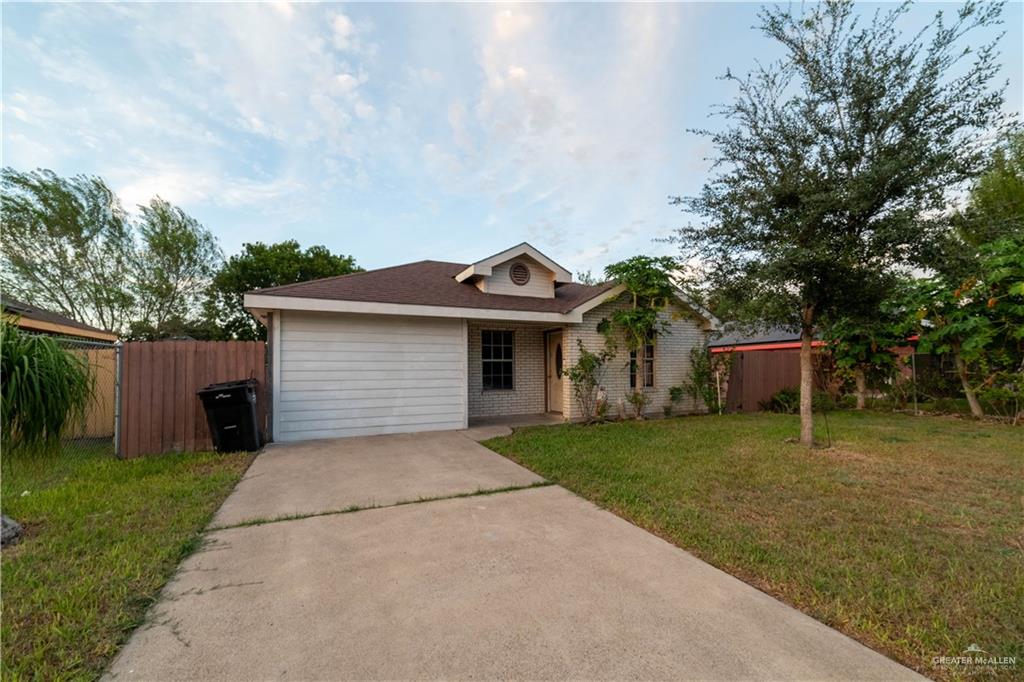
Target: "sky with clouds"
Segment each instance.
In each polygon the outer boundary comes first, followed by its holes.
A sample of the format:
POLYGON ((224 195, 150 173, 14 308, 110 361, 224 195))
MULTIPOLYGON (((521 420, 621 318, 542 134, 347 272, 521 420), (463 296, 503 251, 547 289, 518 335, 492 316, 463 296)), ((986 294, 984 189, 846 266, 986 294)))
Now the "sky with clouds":
MULTIPOLYGON (((245 242, 293 239, 351 254, 366 268, 424 259, 470 262, 525 240, 574 271, 593 269, 638 253, 671 253, 672 247, 655 241, 686 220, 667 200, 668 195, 696 193, 707 176, 708 143, 686 129, 718 125, 708 117, 711 106, 729 99, 730 87, 716 78, 728 68, 739 74, 778 52, 754 29, 758 5, 743 3, 552 5, 280 4, 5 4, 3 14, 3 164, 24 170, 42 166, 66 175, 85 173, 104 176, 129 208, 157 194, 184 207, 212 230, 229 256, 245 242)), ((1002 53, 1009 111, 1022 110, 1022 5, 1018 0, 1006 8, 1002 53)), ((907 25, 922 25, 939 7, 952 12, 956 4, 915 6, 907 25)))

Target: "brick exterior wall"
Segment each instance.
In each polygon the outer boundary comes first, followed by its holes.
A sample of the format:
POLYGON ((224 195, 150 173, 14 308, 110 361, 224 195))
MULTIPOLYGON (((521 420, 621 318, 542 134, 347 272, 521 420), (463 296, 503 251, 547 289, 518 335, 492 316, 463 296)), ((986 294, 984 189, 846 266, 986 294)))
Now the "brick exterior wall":
MULTIPOLYGON (((552 327, 541 324, 468 320, 468 402, 470 419, 540 413, 545 412, 545 365, 546 343, 544 330, 552 327), (510 330, 514 332, 514 390, 482 390, 481 330, 510 330)), ((708 334, 705 321, 696 318, 683 307, 674 305, 660 315, 671 325, 667 332, 657 337, 655 347, 654 386, 641 389, 651 397, 644 414, 661 417, 664 406, 669 405, 669 389, 689 377, 691 366, 689 354, 691 349, 704 343, 708 334)), ((597 331, 598 324, 616 308, 629 306, 627 301, 621 300, 604 304, 586 313, 582 324, 569 325, 564 328, 563 347, 565 368, 578 361, 577 339, 581 339, 587 349, 595 352, 604 345, 604 336, 597 331)), ((603 381, 609 403, 609 417, 618 418, 621 403, 627 416, 632 416, 632 407, 623 401, 629 392, 628 352, 625 348, 624 339, 619 338, 620 350, 607 366, 603 381)), ((562 414, 569 420, 581 419, 579 408, 572 394, 571 383, 564 379, 562 414)), ((707 409, 701 404, 687 397, 674 407, 676 413, 702 412, 707 409)))
POLYGON ((476 418, 541 413, 546 411, 545 400, 545 341, 543 325, 524 323, 478 321, 469 320, 468 325, 468 402, 470 419, 476 418), (510 330, 514 332, 514 390, 483 390, 482 385, 481 330, 510 330))
MULTIPOLYGON (((691 367, 689 353, 691 349, 704 343, 707 337, 706 322, 696 318, 681 306, 673 305, 659 316, 670 323, 670 328, 655 340, 654 386, 641 389, 651 397, 644 414, 660 417, 664 406, 670 405, 669 388, 678 385, 690 375, 691 367)), ((575 363, 579 356, 577 340, 581 340, 586 348, 592 352, 597 352, 605 342, 604 336, 597 331, 597 325, 617 308, 628 307, 628 302, 622 299, 601 305, 585 314, 583 323, 567 327, 565 347, 567 367, 575 363)), ((632 416, 632 406, 625 402, 625 397, 631 390, 629 386, 629 355, 623 340, 620 336, 618 340, 620 350, 607 366, 602 384, 605 388, 609 404, 609 417, 617 418, 622 404, 627 416, 632 416)), ((563 415, 572 420, 582 419, 579 408, 572 394, 571 386, 567 382, 564 397, 563 415)), ((702 404, 687 397, 675 407, 676 413, 698 412, 707 411, 702 404)))

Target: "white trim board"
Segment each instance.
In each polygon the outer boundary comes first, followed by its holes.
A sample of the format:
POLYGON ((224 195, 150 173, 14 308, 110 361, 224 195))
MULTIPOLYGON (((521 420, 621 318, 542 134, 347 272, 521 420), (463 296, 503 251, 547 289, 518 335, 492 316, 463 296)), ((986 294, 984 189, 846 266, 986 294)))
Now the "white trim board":
MULTIPOLYGON (((244 294, 244 307, 253 312, 262 314, 274 310, 287 310, 429 317, 536 322, 549 322, 559 324, 581 323, 585 313, 620 296, 626 289, 624 285, 617 286, 580 304, 567 313, 511 310, 371 302, 280 296, 265 294, 244 294)), ((715 330, 721 324, 715 317, 695 304, 680 290, 676 290, 676 298, 707 321, 710 329, 715 330)))
POLYGON ((427 317, 457 318, 564 323, 580 323, 584 312, 606 301, 613 291, 597 296, 568 313, 526 311, 387 303, 292 297, 261 294, 245 294, 244 305, 247 309, 290 310, 354 313, 427 317))

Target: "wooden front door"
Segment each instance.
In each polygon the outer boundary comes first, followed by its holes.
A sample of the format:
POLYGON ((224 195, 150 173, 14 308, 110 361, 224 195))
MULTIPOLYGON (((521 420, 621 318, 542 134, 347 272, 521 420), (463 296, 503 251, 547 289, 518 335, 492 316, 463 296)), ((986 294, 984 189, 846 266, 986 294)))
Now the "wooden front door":
POLYGON ((551 412, 563 413, 563 388, 565 379, 562 373, 564 369, 564 359, 563 336, 562 332, 552 332, 547 335, 546 369, 547 373, 547 409, 551 412))

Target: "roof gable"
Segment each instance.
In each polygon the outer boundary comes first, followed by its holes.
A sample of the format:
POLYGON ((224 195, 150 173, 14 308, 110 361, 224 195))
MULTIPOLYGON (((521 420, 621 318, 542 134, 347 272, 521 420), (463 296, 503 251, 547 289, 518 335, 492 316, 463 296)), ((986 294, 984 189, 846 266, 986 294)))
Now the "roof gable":
POLYGON ((462 282, 476 276, 487 277, 493 275, 493 268, 518 257, 527 256, 553 273, 555 282, 564 283, 572 283, 572 276, 570 272, 529 244, 524 242, 468 266, 454 276, 457 282, 462 282))

